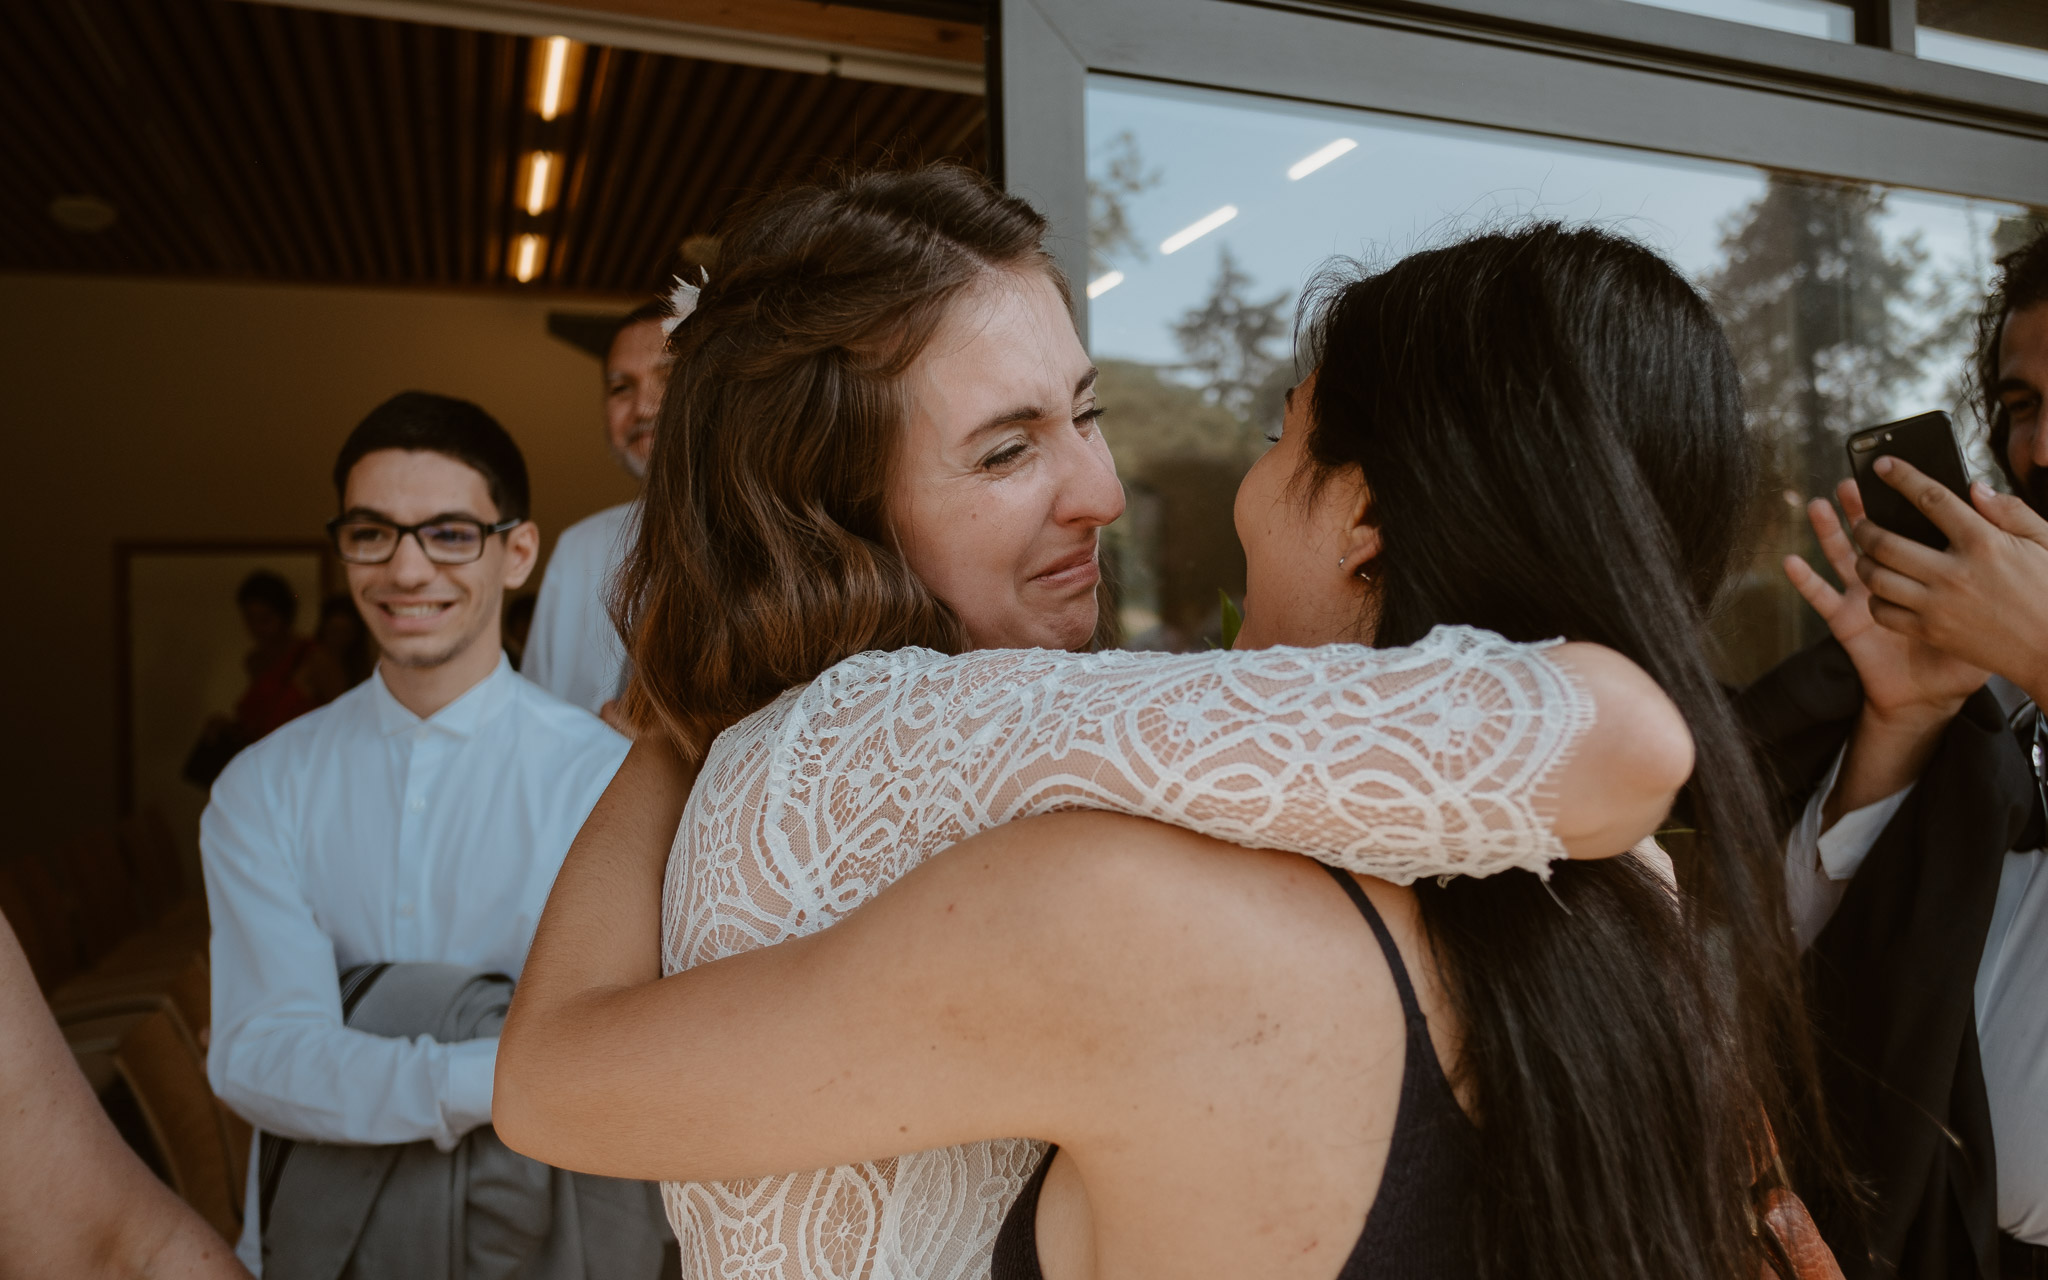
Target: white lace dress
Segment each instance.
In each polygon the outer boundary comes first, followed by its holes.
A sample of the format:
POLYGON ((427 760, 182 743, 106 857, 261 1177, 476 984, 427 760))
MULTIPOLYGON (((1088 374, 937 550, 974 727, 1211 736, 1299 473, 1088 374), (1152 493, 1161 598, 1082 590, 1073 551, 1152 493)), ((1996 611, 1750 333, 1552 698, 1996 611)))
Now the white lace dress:
MULTIPOLYGON (((1536 809, 1545 784, 1593 719, 1592 702, 1543 650, 1469 628, 1440 627, 1412 648, 1377 650, 1353 645, 1179 655, 1011 650, 949 656, 921 649, 859 654, 730 728, 711 747, 671 850, 664 896, 664 962, 668 973, 815 931, 846 915, 927 857, 971 835, 1017 818, 1077 807, 1147 816, 1241 845, 1284 849, 1404 884, 1424 875, 1546 869, 1565 852, 1536 809)), ((685 1280, 971 1280, 986 1276, 997 1227, 1044 1148, 1012 1138, 910 1154, 838 1168, 732 1182, 664 1185, 668 1213, 681 1241, 685 1280)))

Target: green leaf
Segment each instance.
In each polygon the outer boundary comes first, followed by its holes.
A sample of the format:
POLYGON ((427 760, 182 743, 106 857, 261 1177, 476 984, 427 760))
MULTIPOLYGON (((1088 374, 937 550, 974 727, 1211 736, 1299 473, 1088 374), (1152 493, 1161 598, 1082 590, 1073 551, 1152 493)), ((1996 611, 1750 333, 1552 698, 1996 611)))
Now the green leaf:
POLYGON ((1243 624, 1243 616, 1225 589, 1218 588, 1221 619, 1221 648, 1227 650, 1232 648, 1243 624))

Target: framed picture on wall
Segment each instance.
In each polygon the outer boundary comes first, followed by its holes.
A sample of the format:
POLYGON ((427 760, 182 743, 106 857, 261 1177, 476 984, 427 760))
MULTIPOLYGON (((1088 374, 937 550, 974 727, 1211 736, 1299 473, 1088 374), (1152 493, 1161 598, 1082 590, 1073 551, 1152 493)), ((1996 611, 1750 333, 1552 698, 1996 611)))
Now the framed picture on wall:
POLYGON ((339 564, 324 540, 222 540, 198 541, 123 541, 114 547, 117 690, 117 798, 124 814, 153 809, 163 813, 176 837, 190 884, 198 878, 197 830, 212 778, 237 748, 275 725, 270 722, 317 704, 334 693, 334 665, 367 672, 367 639, 353 610, 323 631, 323 602, 345 589, 339 564), (237 598, 254 579, 259 599, 246 610, 237 598), (271 624, 280 607, 285 614, 282 635, 271 624), (348 653, 351 627, 357 652, 348 653))

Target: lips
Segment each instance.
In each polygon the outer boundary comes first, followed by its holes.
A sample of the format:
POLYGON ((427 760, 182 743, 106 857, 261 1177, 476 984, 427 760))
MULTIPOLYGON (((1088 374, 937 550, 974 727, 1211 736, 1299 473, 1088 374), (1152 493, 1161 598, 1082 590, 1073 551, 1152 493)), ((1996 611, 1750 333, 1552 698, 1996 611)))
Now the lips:
POLYGON ((448 600, 378 601, 373 603, 393 630, 400 633, 429 630, 436 626, 440 619, 455 606, 456 601, 448 600))
POLYGON ((1096 558, 1096 549, 1092 544, 1054 563, 1031 577, 1030 581, 1035 585, 1056 589, 1093 586, 1100 576, 1096 558))

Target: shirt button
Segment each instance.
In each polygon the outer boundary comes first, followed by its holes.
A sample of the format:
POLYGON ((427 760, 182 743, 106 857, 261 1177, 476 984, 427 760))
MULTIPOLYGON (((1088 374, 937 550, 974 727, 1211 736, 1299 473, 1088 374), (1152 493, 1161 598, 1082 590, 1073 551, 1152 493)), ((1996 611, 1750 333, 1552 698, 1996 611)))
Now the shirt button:
POLYGON ((414 912, 414 905, 411 899, 407 898, 400 901, 398 905, 398 914, 402 917, 410 918, 414 912))
POLYGON ((425 808, 425 803, 423 797, 414 797, 408 803, 408 810, 415 813, 421 812, 425 808))
POLYGON ((426 740, 429 734, 428 728, 424 726, 420 726, 413 731, 413 737, 415 741, 422 742, 426 740))

